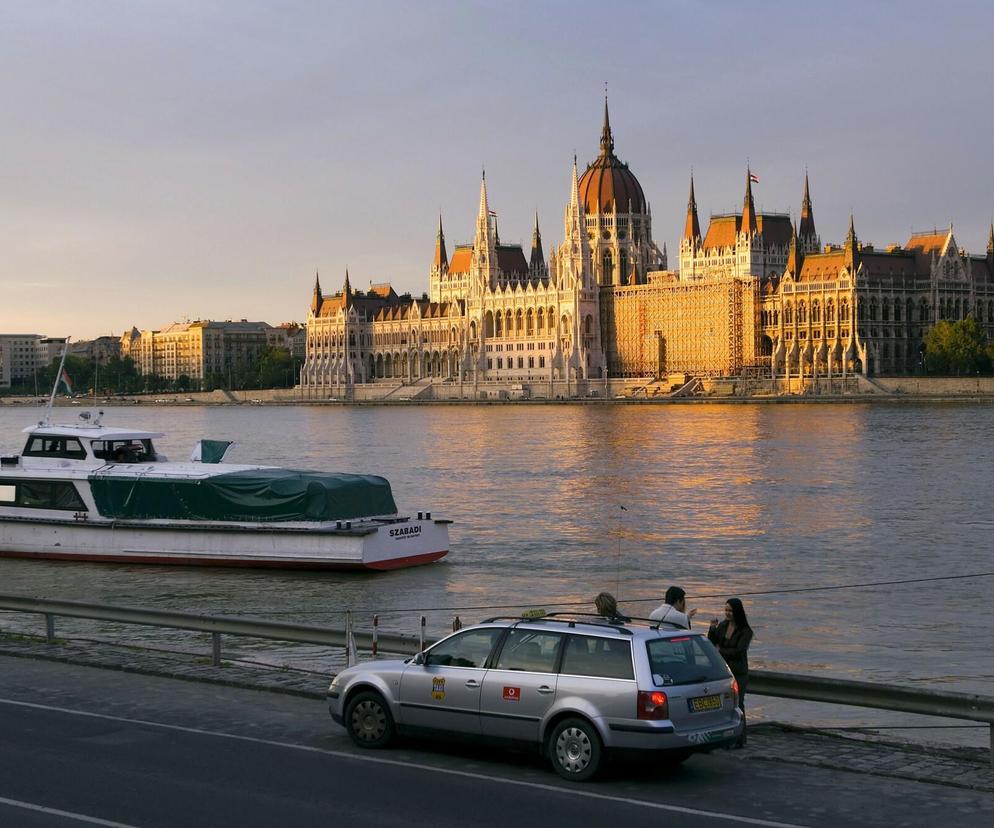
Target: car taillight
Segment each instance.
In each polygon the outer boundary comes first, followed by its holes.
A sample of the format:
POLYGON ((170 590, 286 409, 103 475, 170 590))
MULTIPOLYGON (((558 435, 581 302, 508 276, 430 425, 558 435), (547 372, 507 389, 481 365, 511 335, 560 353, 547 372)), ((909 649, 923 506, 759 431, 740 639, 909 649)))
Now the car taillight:
POLYGON ((668 719, 668 700, 666 694, 660 691, 640 691, 638 694, 638 705, 637 718, 645 720, 663 720, 668 719))
POLYGON ((737 703, 739 694, 739 685, 736 679, 734 677, 732 682, 731 687, 733 698, 733 704, 737 703))

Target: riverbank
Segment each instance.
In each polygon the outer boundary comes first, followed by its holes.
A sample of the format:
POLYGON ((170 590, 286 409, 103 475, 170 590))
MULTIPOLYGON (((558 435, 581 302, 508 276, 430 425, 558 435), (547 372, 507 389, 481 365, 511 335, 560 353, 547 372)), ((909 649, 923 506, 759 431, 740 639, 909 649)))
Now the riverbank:
MULTIPOLYGON (((861 377, 761 380, 740 378, 657 380, 590 380, 577 383, 456 383, 425 380, 403 384, 359 384, 340 389, 258 389, 230 391, 221 389, 205 392, 163 392, 131 395, 58 397, 54 403, 60 407, 231 405, 390 405, 434 404, 457 405, 556 404, 691 404, 714 403, 758 404, 967 402, 994 403, 994 377, 881 377, 872 379, 861 377)), ((47 405, 47 396, 0 396, 0 405, 34 407, 47 405)))

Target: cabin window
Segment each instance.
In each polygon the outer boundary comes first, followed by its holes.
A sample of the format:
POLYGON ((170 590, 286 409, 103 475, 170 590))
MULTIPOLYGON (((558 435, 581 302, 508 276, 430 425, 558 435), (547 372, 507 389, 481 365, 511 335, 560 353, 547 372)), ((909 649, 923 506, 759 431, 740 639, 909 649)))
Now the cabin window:
POLYGON ((12 485, 0 485, 0 503, 14 503, 16 500, 16 487, 12 485))
POLYGON ((23 455, 30 457, 40 457, 78 459, 86 459, 86 454, 82 445, 78 439, 73 437, 51 436, 33 436, 28 439, 23 455))
POLYGON ((154 462, 158 460, 150 438, 142 440, 94 440, 91 444, 94 456, 109 462, 126 463, 133 463, 154 462))
POLYGON ((24 507, 78 511, 86 511, 86 507, 73 484, 68 482, 51 481, 23 481, 18 484, 18 495, 16 499, 17 505, 24 507))

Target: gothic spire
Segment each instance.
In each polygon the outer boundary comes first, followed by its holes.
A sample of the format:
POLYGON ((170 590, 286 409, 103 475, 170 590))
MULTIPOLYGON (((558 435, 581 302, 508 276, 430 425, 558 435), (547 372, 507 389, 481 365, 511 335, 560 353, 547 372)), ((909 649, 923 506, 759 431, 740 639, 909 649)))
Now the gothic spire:
POLYGON ((607 96, 605 93, 604 110, 604 118, 602 130, 602 135, 600 140, 601 156, 607 156, 612 155, 614 150, 614 140, 610 125, 607 96))
POLYGON ((789 246, 787 265, 787 271, 796 278, 799 274, 803 260, 803 252, 799 249, 798 240, 798 236, 795 225, 791 222, 791 236, 789 246))
POLYGON ((816 237, 816 233, 813 212, 812 202, 810 197, 808 175, 806 171, 805 175, 804 190, 800 215, 799 230, 798 234, 802 242, 808 250, 813 248, 816 237))
POLYGON ((691 173, 690 184, 690 189, 687 210, 687 215, 684 235, 684 239, 692 243, 700 240, 701 236, 694 187, 693 175, 691 173))
POLYGON ((496 264, 496 252, 494 246, 494 236, 491 228, 490 217, 490 212, 486 187, 485 172, 484 170, 481 185, 479 209, 473 246, 474 250, 474 255, 481 271, 484 271, 485 278, 490 278, 490 267, 496 264))
POLYGON ((319 278, 319 274, 316 270, 315 283, 312 297, 311 310, 315 316, 319 313, 323 300, 319 278))
POLYGON ((535 221, 532 239, 532 244, 530 260, 530 265, 532 269, 543 268, 545 262, 540 231, 537 210, 535 216, 535 221))
POLYGON ((751 187, 753 177, 747 165, 746 189, 743 206, 743 210, 741 226, 741 232, 751 234, 756 232, 757 226, 753 197, 751 187))
POLYGON ((346 267, 344 283, 343 288, 343 294, 347 300, 351 297, 351 292, 352 294, 350 283, 348 268, 346 267))
POLYGON ((442 224, 442 217, 440 213, 433 266, 439 270, 448 268, 448 262, 443 229, 442 224))
POLYGON ((850 267, 853 272, 858 269, 859 257, 859 248, 858 239, 854 227, 854 219, 851 212, 848 233, 844 248, 845 256, 845 264, 850 267))
POLYGON ((994 222, 992 222, 990 226, 988 241, 987 246, 987 252, 989 257, 994 257, 994 222))

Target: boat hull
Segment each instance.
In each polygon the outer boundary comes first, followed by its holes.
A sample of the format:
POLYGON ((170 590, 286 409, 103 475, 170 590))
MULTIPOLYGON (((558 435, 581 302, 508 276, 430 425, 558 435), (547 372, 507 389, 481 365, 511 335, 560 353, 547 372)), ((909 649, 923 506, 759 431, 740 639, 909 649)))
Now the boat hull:
POLYGON ((16 519, 0 518, 0 557, 119 563, 327 570, 388 570, 426 564, 444 557, 448 551, 448 521, 430 520, 369 521, 350 529, 259 526, 235 524, 185 525, 145 524, 134 522, 97 522, 28 518, 16 519))

